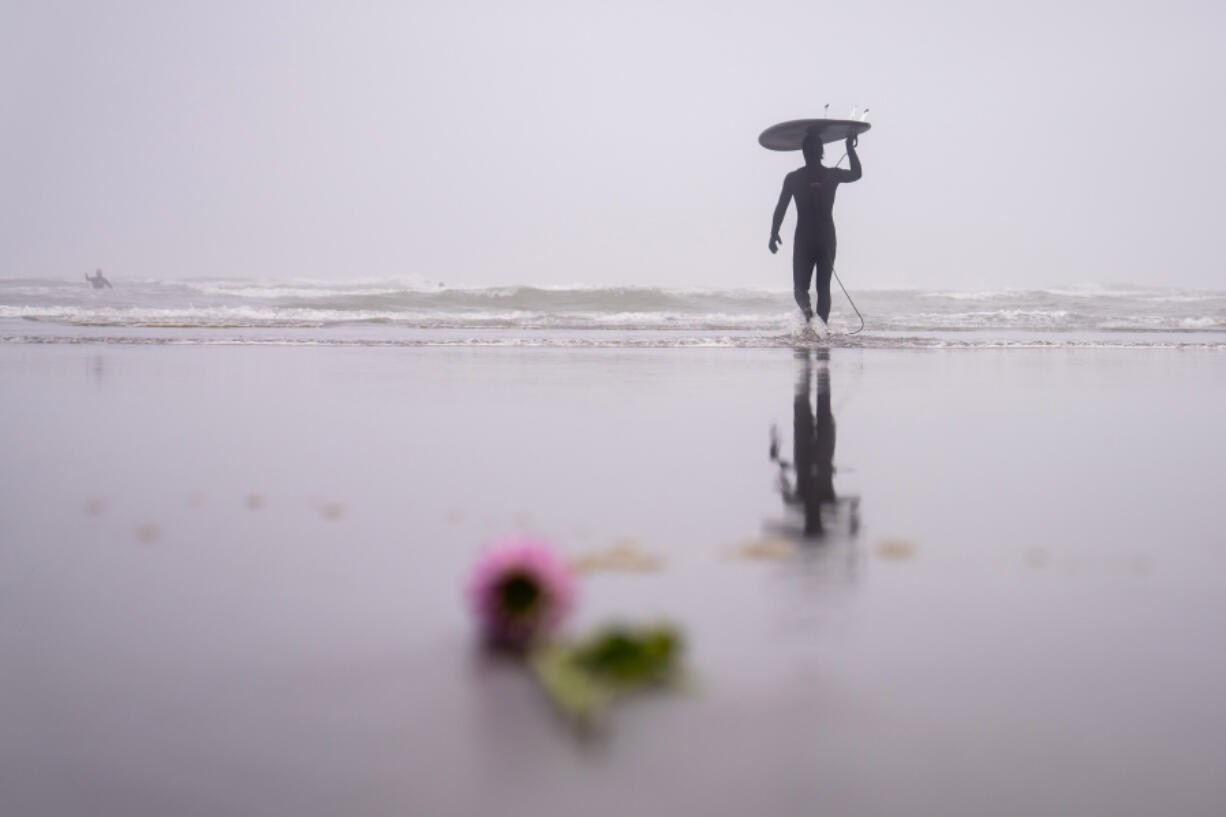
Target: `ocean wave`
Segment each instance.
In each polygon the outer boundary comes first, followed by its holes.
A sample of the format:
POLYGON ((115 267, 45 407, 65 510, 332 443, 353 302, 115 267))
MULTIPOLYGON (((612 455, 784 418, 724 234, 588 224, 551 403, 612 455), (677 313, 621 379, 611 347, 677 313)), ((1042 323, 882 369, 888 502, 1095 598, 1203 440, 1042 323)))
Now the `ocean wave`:
POLYGON ((1050 310, 1007 308, 1005 309, 939 313, 931 312, 890 316, 887 320, 898 328, 959 330, 963 329, 1006 328, 1010 329, 1033 328, 1050 329, 1076 326, 1075 314, 1063 309, 1050 310))
MULTIPOLYGON (((1206 290, 1159 289, 1088 286, 1075 288, 1006 288, 991 290, 919 290, 913 291, 917 298, 959 301, 1012 301, 1022 303, 1065 299, 1086 300, 1133 300, 1152 303, 1173 303, 1226 302, 1226 292, 1206 290)), ((904 293, 909 290, 893 290, 893 292, 904 293)))
POLYGON ((13 318, 78 326, 148 327, 257 327, 278 326, 316 327, 352 324, 384 324, 417 329, 486 329, 645 330, 736 331, 786 328, 793 322, 790 315, 777 313, 743 314, 714 313, 697 315, 669 312, 583 313, 529 313, 520 311, 414 312, 345 311, 318 309, 261 309, 249 307, 192 309, 50 309, 34 307, 0 307, 0 318, 13 318))
POLYGON ((297 286, 266 286, 234 285, 203 283, 192 283, 185 285, 188 289, 204 295, 250 299, 291 299, 320 300, 338 297, 364 297, 392 295, 406 290, 390 288, 312 288, 297 286))
MULTIPOLYGON (((798 313, 789 290, 574 285, 570 286, 511 285, 487 287, 453 287, 412 276, 393 280, 366 279, 336 282, 291 279, 239 278, 159 281, 116 281, 115 289, 94 291, 78 280, 0 279, 0 319, 25 319, 71 325, 211 327, 328 326, 344 324, 383 324, 396 327, 473 329, 574 330, 784 331, 796 321, 798 313)), ((853 291, 855 302, 869 329, 911 332, 953 331, 1098 332, 1134 331, 1184 333, 1226 331, 1226 291, 1110 286, 1040 289, 984 289, 975 291, 886 289, 853 291)), ((843 294, 836 292, 832 326, 848 329, 859 321, 843 294)))
POLYGON ((284 336, 240 337, 212 335, 58 335, 0 334, 0 344, 179 346, 241 346, 413 348, 600 349, 728 349, 823 348, 954 351, 1115 350, 1187 352, 1198 351, 1226 353, 1226 342, 1153 340, 1067 339, 1020 339, 986 338, 966 339, 914 336, 834 335, 824 340, 815 340, 791 333, 755 336, 737 335, 709 335, 639 336, 623 334, 613 336, 567 335, 495 334, 464 337, 408 337, 352 338, 313 336, 300 337, 284 336))

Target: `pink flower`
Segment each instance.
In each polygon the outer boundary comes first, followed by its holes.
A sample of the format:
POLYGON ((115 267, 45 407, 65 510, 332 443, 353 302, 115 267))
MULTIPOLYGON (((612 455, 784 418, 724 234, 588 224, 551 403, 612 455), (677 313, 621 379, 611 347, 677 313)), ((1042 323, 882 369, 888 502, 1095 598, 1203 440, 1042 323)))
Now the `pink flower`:
POLYGON ((569 565, 555 554, 547 542, 529 537, 517 537, 495 543, 479 560, 470 579, 469 598, 486 638, 495 643, 508 646, 521 647, 553 630, 563 619, 571 607, 575 591, 575 582, 569 565))

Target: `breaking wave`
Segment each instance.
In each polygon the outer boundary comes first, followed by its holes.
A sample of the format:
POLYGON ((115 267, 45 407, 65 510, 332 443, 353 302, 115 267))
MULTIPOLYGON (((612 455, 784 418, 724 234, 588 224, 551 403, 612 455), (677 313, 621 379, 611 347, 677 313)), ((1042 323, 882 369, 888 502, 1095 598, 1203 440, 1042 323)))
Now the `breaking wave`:
MULTIPOLYGON (((0 320, 78 327, 112 327, 182 329, 373 327, 416 330, 639 331, 787 333, 795 327, 797 312, 789 291, 752 289, 687 289, 644 287, 561 286, 450 287, 422 280, 337 282, 236 279, 116 281, 114 290, 93 291, 78 281, 12 279, 0 281, 0 320)), ((852 292, 870 332, 904 333, 949 332, 1098 333, 1226 333, 1226 291, 1130 287, 1087 287, 1062 289, 958 291, 936 290, 868 290, 852 292)), ((860 325, 847 300, 837 292, 831 328, 846 332, 860 325)))

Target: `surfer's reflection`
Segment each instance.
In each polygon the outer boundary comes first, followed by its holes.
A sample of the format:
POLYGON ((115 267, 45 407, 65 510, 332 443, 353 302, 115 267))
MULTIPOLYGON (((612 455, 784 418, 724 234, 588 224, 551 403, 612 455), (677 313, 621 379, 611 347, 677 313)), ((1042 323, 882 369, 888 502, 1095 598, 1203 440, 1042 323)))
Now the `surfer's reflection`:
POLYGON ((796 385, 793 406, 793 462, 789 463, 781 455, 777 428, 771 428, 770 458, 779 465, 779 485, 785 504, 802 512, 803 519, 802 536, 807 539, 819 539, 825 537, 833 525, 845 525, 848 533, 854 535, 858 528, 858 497, 838 498, 834 486, 835 423, 831 406, 831 389, 828 350, 798 350, 797 355, 802 364, 796 385), (814 388, 816 378, 816 411, 811 398, 814 388), (817 371, 814 379, 815 358, 817 371))

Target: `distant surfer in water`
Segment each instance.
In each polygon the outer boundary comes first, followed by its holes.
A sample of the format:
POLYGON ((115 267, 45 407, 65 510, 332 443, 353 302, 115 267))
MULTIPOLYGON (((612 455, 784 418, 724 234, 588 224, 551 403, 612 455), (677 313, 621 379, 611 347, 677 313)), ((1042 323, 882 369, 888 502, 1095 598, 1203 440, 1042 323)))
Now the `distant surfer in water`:
POLYGON ((811 130, 804 139, 802 150, 806 164, 785 177, 779 200, 774 212, 769 249, 775 254, 782 240, 779 234, 790 198, 796 200, 797 218, 793 252, 793 279, 795 300, 809 323, 814 313, 810 303, 809 290, 813 272, 816 267, 817 314, 825 330, 831 306, 830 286, 836 251, 836 237, 832 211, 837 187, 842 182, 854 182, 862 177, 861 164, 855 149, 858 140, 852 135, 846 139, 846 152, 851 164, 849 170, 822 166, 823 146, 819 130, 811 130))
POLYGON ((94 289, 113 288, 112 284, 104 277, 101 269, 97 269, 95 275, 91 277, 89 274, 85 274, 85 279, 90 282, 94 289))

